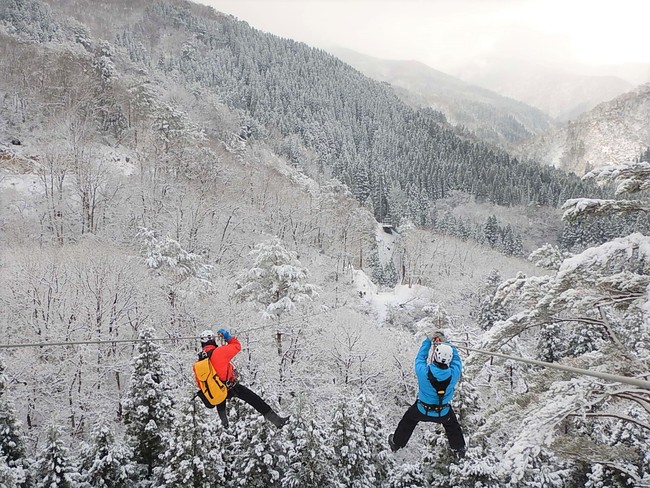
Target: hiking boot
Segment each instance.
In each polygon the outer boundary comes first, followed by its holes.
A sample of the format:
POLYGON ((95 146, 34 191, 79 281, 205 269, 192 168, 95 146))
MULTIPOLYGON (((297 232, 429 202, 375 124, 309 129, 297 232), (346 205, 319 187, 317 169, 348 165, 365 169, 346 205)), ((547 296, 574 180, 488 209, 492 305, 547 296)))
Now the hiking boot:
POLYGON ((281 417, 276 414, 273 410, 271 410, 264 415, 265 419, 272 423, 276 427, 279 429, 283 427, 288 421, 290 417, 281 417))
POLYGON ((395 445, 394 440, 393 434, 390 434, 388 438, 388 442, 392 452, 396 452, 399 448, 395 445))

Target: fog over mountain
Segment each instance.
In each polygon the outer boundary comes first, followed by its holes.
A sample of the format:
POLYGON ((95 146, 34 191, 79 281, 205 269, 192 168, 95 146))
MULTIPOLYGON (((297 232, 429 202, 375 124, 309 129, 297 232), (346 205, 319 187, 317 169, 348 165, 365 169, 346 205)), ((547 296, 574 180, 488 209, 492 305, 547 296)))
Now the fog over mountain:
POLYGON ((415 61, 382 60, 342 48, 329 48, 328 50, 372 78, 390 83, 402 99, 417 106, 427 106, 444 113, 451 124, 465 127, 480 138, 503 147, 509 147, 548 130, 557 124, 552 118, 541 111, 523 103, 469 83, 415 61))
POLYGON ((547 132, 521 144, 517 152, 521 155, 581 175, 596 167, 622 164, 637 159, 650 145, 650 82, 636 88, 609 101, 603 102, 588 112, 565 124, 561 127, 547 132))
MULTIPOLYGON (((572 119, 589 110, 601 102, 609 100, 633 88, 634 84, 620 77, 609 74, 595 75, 579 74, 567 68, 541 65, 526 61, 494 58, 474 65, 470 65, 457 71, 457 75, 467 81, 490 89, 505 96, 519 100, 539 109, 561 121, 572 119)), ((603 68, 601 72, 605 73, 611 71, 603 68)), ((644 78, 637 73, 636 79, 644 78)), ((650 80, 650 75, 644 81, 650 80)))

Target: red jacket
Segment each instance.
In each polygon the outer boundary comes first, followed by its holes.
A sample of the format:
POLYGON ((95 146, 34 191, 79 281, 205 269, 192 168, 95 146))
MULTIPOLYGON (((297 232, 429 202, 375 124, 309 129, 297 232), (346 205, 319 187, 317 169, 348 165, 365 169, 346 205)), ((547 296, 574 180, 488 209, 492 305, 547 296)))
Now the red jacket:
MULTIPOLYGON (((212 345, 207 345, 203 347, 203 351, 208 352, 212 351, 210 358, 213 367, 220 379, 224 382, 235 379, 235 377, 232 364, 230 362, 241 350, 241 345, 236 337, 231 337, 231 338, 226 345, 219 347, 212 345)), ((200 384, 198 379, 195 374, 195 379, 200 389, 200 384)))

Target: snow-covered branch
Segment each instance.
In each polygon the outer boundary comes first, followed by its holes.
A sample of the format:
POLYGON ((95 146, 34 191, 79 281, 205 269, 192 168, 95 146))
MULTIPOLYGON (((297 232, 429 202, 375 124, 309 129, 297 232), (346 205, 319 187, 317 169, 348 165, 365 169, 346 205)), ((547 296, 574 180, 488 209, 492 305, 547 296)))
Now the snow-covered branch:
POLYGON ((567 221, 571 221, 587 215, 610 215, 614 213, 622 214, 642 211, 645 212, 650 211, 650 204, 640 200, 607 200, 583 198, 568 199, 561 208, 564 212, 562 219, 567 221))

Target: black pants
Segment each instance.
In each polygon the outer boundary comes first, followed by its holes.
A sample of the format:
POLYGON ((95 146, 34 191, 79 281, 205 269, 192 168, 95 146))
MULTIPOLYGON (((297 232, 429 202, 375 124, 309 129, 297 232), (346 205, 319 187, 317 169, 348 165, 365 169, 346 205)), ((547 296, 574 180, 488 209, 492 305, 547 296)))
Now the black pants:
POLYGON ((420 422, 435 422, 443 425, 451 449, 456 450, 460 450, 465 448, 465 442, 462 429, 451 406, 448 413, 442 417, 425 415, 418 410, 417 401, 405 413, 403 417, 399 423, 393 436, 393 442, 397 448, 403 448, 408 442, 416 426, 420 422))
POLYGON ((231 398, 237 397, 250 405, 262 415, 266 415, 272 408, 260 397, 255 393, 246 387, 238 383, 228 390, 227 398, 221 403, 217 405, 217 410, 221 412, 225 411, 226 407, 226 401, 231 398))

